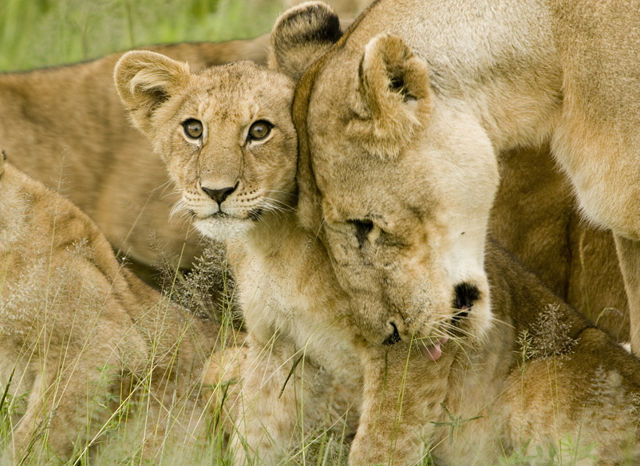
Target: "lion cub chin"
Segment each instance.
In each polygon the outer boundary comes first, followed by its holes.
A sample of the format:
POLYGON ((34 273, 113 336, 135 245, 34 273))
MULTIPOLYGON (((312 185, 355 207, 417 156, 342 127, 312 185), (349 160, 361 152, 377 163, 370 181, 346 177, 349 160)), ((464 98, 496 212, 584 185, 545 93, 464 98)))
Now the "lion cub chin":
POLYGON ((175 210, 191 216, 198 230, 206 236, 226 240, 229 260, 236 279, 247 331, 246 345, 213 356, 205 382, 222 387, 213 394, 223 393, 236 462, 241 464, 257 455, 260 461, 271 465, 287 457, 302 432, 308 441, 321 430, 332 429, 348 435, 354 432, 360 401, 362 372, 356 352, 357 333, 344 314, 349 305, 334 282, 325 278, 332 276, 323 251, 309 245, 309 235, 297 226, 294 207, 297 140, 290 114, 294 83, 286 76, 245 61, 213 68, 194 74, 184 64, 152 52, 131 52, 123 56, 115 68, 116 87, 136 126, 148 136, 156 152, 165 161, 171 178, 183 196, 175 210), (221 383, 240 378, 242 384, 221 383))
MULTIPOLYGON (((149 400, 148 423, 154 432, 148 432, 143 455, 152 458, 156 451, 151 444, 161 440, 169 427, 168 408, 181 406, 187 416, 193 412, 203 364, 210 353, 219 325, 198 319, 151 289, 118 263, 109 243, 91 220, 67 200, 33 180, 4 160, 0 159, 0 328, 0 387, 9 393, 13 412, 20 412, 19 400, 24 400, 24 414, 17 419, 11 438, 3 454, 2 463, 23 462, 29 454, 34 462, 49 461, 54 456, 65 460, 83 453, 101 439, 112 416, 118 414, 127 417, 128 399, 149 400), (47 452, 46 446, 53 451, 52 456, 33 457, 47 452)), ((179 418, 191 429, 188 419, 179 418)))

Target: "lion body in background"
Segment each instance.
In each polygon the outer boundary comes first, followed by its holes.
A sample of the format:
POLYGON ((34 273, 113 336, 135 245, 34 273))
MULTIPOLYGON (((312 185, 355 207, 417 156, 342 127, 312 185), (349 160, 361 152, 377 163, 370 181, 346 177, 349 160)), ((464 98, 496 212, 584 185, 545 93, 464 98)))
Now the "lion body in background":
POLYGON ((118 263, 107 240, 89 218, 67 200, 0 159, 0 384, 17 403, 26 393, 25 411, 15 425, 4 455, 19 462, 27 454, 36 455, 46 446, 62 459, 81 453, 88 443, 96 440, 110 418, 133 395, 149 396, 149 421, 154 434, 147 433, 151 442, 162 438, 164 430, 181 415, 168 408, 173 402, 189 416, 197 403, 201 370, 216 342, 219 325, 195 317, 151 288, 118 263))

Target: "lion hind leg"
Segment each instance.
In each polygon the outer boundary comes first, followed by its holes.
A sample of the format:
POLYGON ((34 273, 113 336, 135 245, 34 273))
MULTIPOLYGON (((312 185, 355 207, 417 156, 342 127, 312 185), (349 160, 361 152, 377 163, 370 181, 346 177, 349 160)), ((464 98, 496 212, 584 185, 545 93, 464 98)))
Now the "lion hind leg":
POLYGON ((578 337, 576 344, 568 354, 529 361, 514 369, 507 380, 506 390, 503 396, 508 414, 508 435, 515 450, 553 452, 557 461, 561 455, 565 460, 601 461, 608 464, 631 460, 636 463, 640 458, 640 434, 638 418, 640 411, 640 363, 598 329, 587 329, 578 337))

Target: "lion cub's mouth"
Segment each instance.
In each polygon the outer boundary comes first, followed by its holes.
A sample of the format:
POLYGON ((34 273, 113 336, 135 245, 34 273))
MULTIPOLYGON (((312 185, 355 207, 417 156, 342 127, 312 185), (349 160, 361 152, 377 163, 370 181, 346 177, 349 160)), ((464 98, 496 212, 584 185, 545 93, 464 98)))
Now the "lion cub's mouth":
POLYGON ((189 213, 194 220, 195 221, 209 221, 213 220, 228 221, 246 221, 248 220, 255 221, 259 220, 263 212, 263 208, 257 208, 248 212, 246 217, 241 217, 234 215, 228 213, 223 211, 219 211, 205 216, 201 216, 193 210, 189 209, 189 213))

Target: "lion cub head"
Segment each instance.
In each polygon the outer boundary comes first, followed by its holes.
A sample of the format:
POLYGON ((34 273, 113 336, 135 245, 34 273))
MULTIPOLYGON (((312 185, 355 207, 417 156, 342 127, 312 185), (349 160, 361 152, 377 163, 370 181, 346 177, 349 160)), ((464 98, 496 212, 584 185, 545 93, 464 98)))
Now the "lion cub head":
MULTIPOLYGON (((297 178, 299 191, 298 214, 302 224, 319 235, 327 249, 340 284, 350 297, 364 334, 373 341, 389 343, 418 336, 433 345, 431 355, 438 356, 440 343, 451 335, 481 336, 491 320, 488 283, 483 264, 488 217, 499 179, 491 142, 460 99, 459 106, 441 105, 439 92, 431 86, 428 65, 399 38, 385 33, 367 40, 370 23, 365 13, 326 55, 312 63, 298 84, 292 108, 300 146, 297 178)), ((317 3, 282 15, 299 15, 298 21, 278 21, 272 34, 272 44, 282 44, 277 56, 287 69, 287 43, 297 44, 292 49, 293 60, 298 64, 301 43, 313 41, 313 35, 304 31, 304 16, 312 14, 317 3), (290 24, 299 25, 296 31, 291 30, 290 24), (288 41, 276 40, 283 35, 288 41)))
POLYGON ((145 51, 135 51, 124 54, 115 67, 116 87, 136 126, 149 137, 155 150, 165 161, 170 176, 183 195, 175 209, 190 213, 196 227, 204 235, 220 239, 244 233, 266 213, 288 208, 294 197, 297 144, 296 135, 290 115, 290 105, 293 94, 293 83, 289 78, 246 61, 210 68, 199 73, 191 73, 187 65, 156 53, 145 51))

